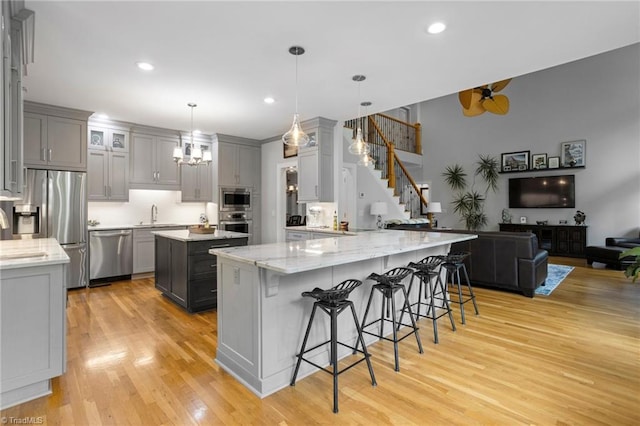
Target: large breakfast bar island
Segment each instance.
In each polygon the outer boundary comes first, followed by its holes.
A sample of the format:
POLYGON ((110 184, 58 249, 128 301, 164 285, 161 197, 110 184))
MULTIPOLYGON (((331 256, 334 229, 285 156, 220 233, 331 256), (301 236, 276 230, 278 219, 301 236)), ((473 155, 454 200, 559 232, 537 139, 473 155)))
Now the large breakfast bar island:
MULTIPOLYGON (((364 282, 349 295, 361 322, 373 282, 365 279, 372 271, 380 274, 391 268, 406 265, 430 255, 447 254, 452 243, 476 238, 476 235, 449 233, 382 230, 360 233, 350 236, 245 246, 210 250, 209 253, 217 256, 218 306, 218 339, 216 363, 260 397, 264 397, 289 385, 313 304, 313 299, 301 297, 301 293, 318 287, 326 290, 347 279, 358 279, 364 282)), ((329 338, 329 317, 318 315, 309 337, 308 348, 329 338)), ((357 333, 353 320, 345 315, 339 318, 338 330, 339 340, 355 342, 357 333)), ((313 360, 319 365, 329 365, 329 345, 318 350, 313 360)), ((304 362, 298 375, 298 380, 318 370, 304 362)), ((364 337, 367 346, 378 340, 370 335, 364 337)), ((377 299, 372 312, 380 312, 381 302, 377 299)), ((337 358, 349 355, 350 351, 343 347, 337 358)), ((415 290, 409 299, 418 300, 415 290)))

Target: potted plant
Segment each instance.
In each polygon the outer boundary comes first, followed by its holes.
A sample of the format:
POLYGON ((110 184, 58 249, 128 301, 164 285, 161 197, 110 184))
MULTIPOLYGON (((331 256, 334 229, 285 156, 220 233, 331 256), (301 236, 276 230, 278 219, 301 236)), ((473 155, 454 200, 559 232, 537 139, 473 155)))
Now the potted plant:
POLYGON ((632 282, 635 282, 640 274, 640 247, 635 247, 621 253, 619 256, 620 260, 628 256, 635 256, 634 262, 629 266, 627 268, 624 273, 626 277, 632 277, 632 282))
POLYGON ((468 230, 478 230, 487 225, 487 217, 484 211, 484 202, 489 191, 496 192, 497 188, 499 165, 498 161, 495 157, 479 155, 479 159, 476 163, 476 169, 473 175, 472 183, 469 187, 466 179, 467 175, 461 165, 457 164, 448 166, 443 174, 445 182, 455 193, 452 203, 454 212, 460 214, 468 230), (475 187, 478 176, 483 182, 484 191, 480 192, 475 187))

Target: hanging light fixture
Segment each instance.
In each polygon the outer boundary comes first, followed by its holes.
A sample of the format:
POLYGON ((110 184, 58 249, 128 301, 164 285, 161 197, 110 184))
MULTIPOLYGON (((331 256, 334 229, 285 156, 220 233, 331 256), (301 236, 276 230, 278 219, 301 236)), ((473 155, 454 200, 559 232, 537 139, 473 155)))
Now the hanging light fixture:
POLYGON ((289 131, 282 136, 283 143, 287 145, 300 147, 308 145, 309 141, 309 136, 304 133, 300 124, 298 112, 298 56, 304 54, 305 52, 304 48, 297 46, 293 46, 289 48, 289 53, 296 57, 296 78, 295 107, 295 112, 292 125, 289 131))
POLYGON ((358 83, 358 108, 356 136, 352 141, 348 148, 349 152, 352 154, 361 156, 369 153, 369 146, 365 141, 363 137, 362 130, 360 108, 360 83, 367 78, 363 75, 355 75, 351 78, 358 83))
POLYGON ((190 143, 191 149, 189 162, 183 162, 183 152, 181 147, 174 148, 173 155, 174 161, 179 165, 186 164, 190 166, 209 165, 212 160, 212 154, 208 150, 203 152, 202 148, 194 143, 193 116, 194 109, 198 105, 194 103, 188 103, 188 105, 191 109, 191 120, 190 143))

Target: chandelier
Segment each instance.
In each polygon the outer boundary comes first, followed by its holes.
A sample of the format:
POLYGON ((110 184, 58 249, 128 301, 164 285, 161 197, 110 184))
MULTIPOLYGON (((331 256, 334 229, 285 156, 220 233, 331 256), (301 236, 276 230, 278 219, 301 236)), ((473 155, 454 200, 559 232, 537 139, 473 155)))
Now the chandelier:
POLYGON ((193 117, 193 111, 197 104, 193 103, 188 103, 188 105, 191 109, 191 120, 190 143, 190 157, 188 161, 184 162, 184 154, 181 146, 175 147, 173 153, 173 159, 180 166, 185 164, 190 166, 209 165, 212 160, 212 155, 210 150, 203 151, 200 145, 196 145, 194 142, 193 117))

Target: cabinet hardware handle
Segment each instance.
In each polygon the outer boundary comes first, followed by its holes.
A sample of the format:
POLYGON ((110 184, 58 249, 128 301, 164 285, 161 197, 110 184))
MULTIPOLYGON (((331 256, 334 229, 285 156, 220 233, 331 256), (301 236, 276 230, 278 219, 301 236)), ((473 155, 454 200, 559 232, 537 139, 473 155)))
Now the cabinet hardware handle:
POLYGON ((23 178, 22 185, 23 189, 26 189, 27 187, 27 167, 23 167, 23 178))
POLYGON ((108 192, 107 187, 108 186, 104 185, 104 195, 107 196, 108 196, 108 192))
POLYGON ((46 148, 42 148, 41 151, 41 159, 42 161, 46 161, 46 148))
POLYGON ((158 170, 157 175, 157 179, 159 182, 160 178, 160 173, 158 170))
POLYGON ((50 149, 52 148, 48 149, 49 158, 48 161, 52 161, 52 149, 50 149))

